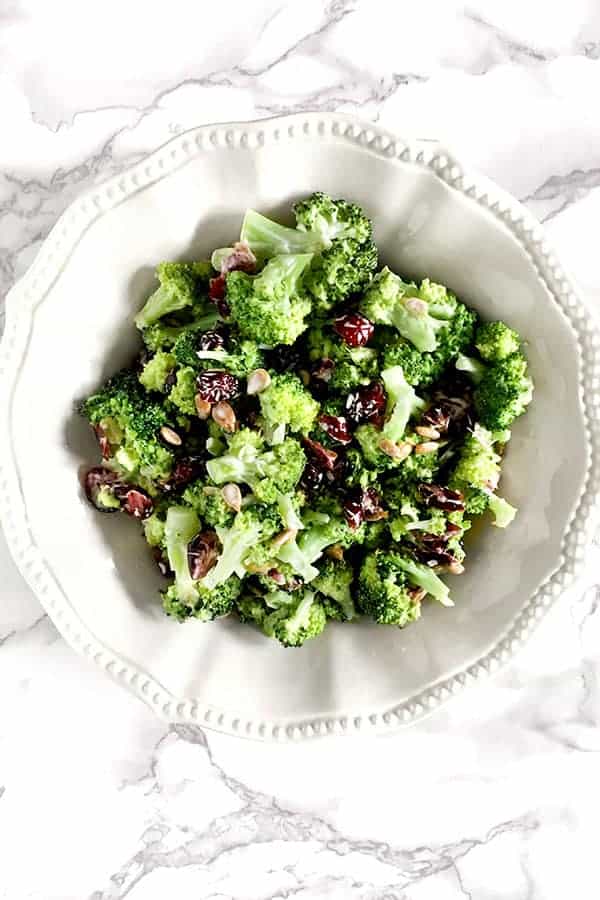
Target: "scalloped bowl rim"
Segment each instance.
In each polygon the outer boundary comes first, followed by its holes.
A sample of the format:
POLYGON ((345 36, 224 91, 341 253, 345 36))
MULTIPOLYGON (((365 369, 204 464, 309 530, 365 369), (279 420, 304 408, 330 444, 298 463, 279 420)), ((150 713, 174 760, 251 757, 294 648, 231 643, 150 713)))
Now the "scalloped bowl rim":
POLYGON ((420 719, 478 679, 498 669, 522 647, 545 612, 582 571, 586 549, 597 525, 600 481, 600 335, 557 260, 539 223, 518 201, 484 177, 467 170, 450 151, 434 140, 405 140, 377 126, 343 114, 304 113, 246 122, 201 126, 182 133, 132 167, 102 183, 74 201, 58 219, 26 274, 9 292, 6 302, 6 324, 0 348, 0 516, 10 551, 22 575, 69 644, 139 696, 165 720, 192 723, 233 735, 265 740, 296 741, 317 736, 385 732, 420 719), (263 146, 267 141, 292 140, 298 134, 318 140, 331 136, 383 157, 396 158, 427 170, 472 202, 483 207, 510 231, 527 255, 539 278, 570 323, 581 359, 579 389, 587 437, 588 465, 576 507, 564 530, 560 556, 555 569, 525 604, 492 648, 466 668, 434 684, 387 711, 297 720, 256 720, 173 695, 147 673, 97 640, 57 585, 28 528, 27 514, 10 441, 11 405, 20 367, 27 353, 27 340, 35 310, 67 263, 80 238, 94 221, 132 194, 160 180, 195 156, 214 148, 263 146))

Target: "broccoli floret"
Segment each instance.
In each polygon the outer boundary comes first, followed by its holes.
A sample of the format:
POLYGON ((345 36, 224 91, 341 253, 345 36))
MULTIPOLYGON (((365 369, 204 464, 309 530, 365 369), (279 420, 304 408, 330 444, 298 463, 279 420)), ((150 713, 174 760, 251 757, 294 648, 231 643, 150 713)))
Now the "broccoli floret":
POLYGON ((173 355, 164 351, 158 351, 145 365, 139 377, 140 383, 149 391, 155 391, 162 392, 164 388, 166 379, 174 368, 176 363, 175 359, 173 355))
POLYGON ((176 380, 169 394, 169 400, 179 411, 188 416, 196 416, 196 408, 194 399, 197 392, 196 381, 196 375, 193 369, 189 367, 179 368, 176 374, 176 380))
POLYGON ((314 300, 315 308, 325 311, 363 288, 370 280, 377 264, 377 250, 372 240, 372 225, 359 207, 342 200, 335 200, 322 193, 316 193, 294 206, 298 224, 297 228, 290 228, 272 221, 253 210, 246 211, 240 237, 260 259, 271 258, 284 254, 312 254, 313 259, 303 276, 303 288, 314 300))
POLYGON ((329 618, 336 618, 342 620, 350 620, 356 618, 356 611, 351 591, 354 574, 352 567, 346 562, 336 562, 328 559, 320 568, 318 576, 313 580, 311 587, 334 603, 324 604, 329 618))
MULTIPOLYGON (((442 326, 437 332, 438 347, 433 351, 422 353, 408 341, 398 337, 383 344, 383 366, 388 367, 398 365, 402 367, 407 381, 412 385, 429 386, 440 378, 447 366, 472 343, 474 328, 477 317, 475 313, 457 300, 452 318, 442 322, 442 326)), ((389 329, 385 329, 384 335, 377 335, 376 344, 380 346, 389 329)))
POLYGON ((406 574, 397 562, 398 554, 377 550, 364 559, 358 578, 358 600, 360 607, 365 614, 369 615, 379 624, 404 627, 420 617, 421 605, 420 601, 411 590, 411 584, 406 574))
POLYGON ((455 366, 458 371, 466 373, 470 377, 474 384, 479 384, 483 378, 487 368, 484 363, 474 357, 473 357, 460 353, 456 359, 455 366))
POLYGON ((207 309, 200 318, 196 318, 191 322, 174 325, 167 325, 160 321, 144 329, 142 333, 142 338, 147 348, 154 353, 160 350, 170 350, 184 333, 189 332, 196 333, 214 328, 218 320, 218 314, 214 305, 212 309, 207 309))
POLYGON ((236 601, 236 608, 239 618, 242 623, 254 624, 261 628, 266 617, 270 612, 261 598, 251 594, 245 594, 236 601))
POLYGON ((233 521, 235 513, 227 504, 224 499, 220 488, 214 485, 208 484, 201 479, 188 485, 185 489, 182 496, 183 502, 191 507, 197 514, 202 522, 210 526, 230 527, 233 521))
POLYGON ((407 380, 412 383, 429 384, 433 378, 438 376, 448 362, 471 342, 476 314, 469 310, 441 285, 434 284, 425 278, 419 288, 413 283, 407 283, 386 268, 374 280, 366 293, 360 306, 361 311, 373 322, 380 325, 394 326, 403 338, 412 344, 420 354, 438 353, 432 358, 427 357, 421 361, 400 342, 386 351, 384 365, 401 365, 406 367, 407 380))
MULTIPOLYGON (((290 602, 277 608, 264 619, 262 626, 264 633, 268 636, 276 639, 286 647, 299 647, 307 640, 318 636, 324 630, 327 620, 325 612, 321 604, 317 601, 313 591, 298 591, 288 595, 290 602)), ((269 599, 268 594, 265 602, 269 605, 269 599)))
POLYGON ((217 362, 217 368, 223 368, 239 378, 245 377, 257 368, 262 368, 264 364, 264 356, 258 345, 254 341, 238 339, 232 336, 228 341, 226 350, 204 350, 196 351, 196 357, 198 362, 202 363, 207 361, 213 368, 217 362))
POLYGON ((285 544, 277 553, 277 559, 289 564, 307 584, 317 577, 319 572, 313 563, 321 557, 325 549, 333 544, 339 544, 345 548, 355 543, 360 543, 365 539, 366 528, 364 524, 355 529, 350 528, 343 516, 340 504, 333 497, 323 504, 323 512, 316 511, 316 521, 310 522, 308 516, 304 517, 305 529, 299 534, 298 538, 285 544))
POLYGON ((277 256, 270 260, 260 274, 252 276, 240 271, 230 272, 227 277, 227 300, 231 310, 231 315, 242 335, 266 347, 272 347, 278 344, 292 344, 307 327, 305 320, 311 309, 310 299, 302 292, 301 276, 313 257, 309 254, 277 256))
POLYGON ((444 325, 443 319, 437 318, 432 314, 426 301, 415 284, 405 282, 386 267, 376 277, 367 291, 360 305, 361 312, 376 324, 394 326, 403 337, 408 340, 421 352, 432 352, 438 345, 437 333, 444 325))
POLYGON ((297 376, 290 373, 284 373, 279 375, 274 375, 268 388, 259 395, 260 406, 262 414, 267 423, 273 427, 284 425, 293 431, 305 434, 311 430, 319 410, 319 405, 305 388, 297 376))
POLYGON ((334 200, 324 192, 315 192, 307 198, 294 204, 293 208, 297 223, 298 229, 309 235, 318 235, 321 243, 327 246, 337 239, 344 238, 350 239, 362 244, 372 239, 372 224, 358 205, 342 200, 334 200))
POLYGON ((298 228, 290 228, 273 221, 251 209, 246 211, 239 240, 246 243, 257 256, 264 259, 283 254, 317 253, 331 246, 336 240, 347 239, 362 244, 372 239, 372 225, 359 207, 343 200, 334 200, 324 193, 318 192, 293 205, 298 228))
POLYGON ((461 449, 457 464, 449 480, 450 489, 461 491, 465 499, 465 510, 470 515, 480 515, 489 508, 494 518, 494 524, 498 527, 505 527, 512 522, 517 510, 494 493, 500 476, 500 457, 494 449, 494 435, 486 429, 477 425, 473 432, 466 437, 461 449))
POLYGON ((114 456, 114 465, 125 473, 131 480, 139 480, 138 475, 151 481, 161 481, 169 476, 173 462, 173 453, 160 442, 160 428, 168 424, 166 409, 159 403, 149 400, 134 371, 124 370, 109 380, 99 391, 92 395, 81 405, 80 410, 93 426, 99 426, 110 436, 109 441, 119 445, 112 448, 114 456))
POLYGON ((306 335, 306 349, 311 360, 316 362, 324 358, 331 359, 335 364, 331 372, 331 377, 328 383, 330 389, 346 394, 351 389, 362 384, 368 384, 379 375, 378 354, 374 347, 360 347, 352 348, 336 334, 324 322, 311 327, 306 335))
POLYGON ((233 612, 235 602, 241 590, 241 581, 233 574, 226 582, 211 590, 198 586, 196 592, 196 597, 192 606, 181 600, 176 584, 171 585, 163 594, 163 608, 166 614, 183 621, 191 617, 204 621, 211 621, 216 618, 225 616, 233 612))
POLYGON ((254 370, 263 366, 264 361, 262 352, 254 341, 241 339, 231 334, 227 341, 227 349, 199 350, 199 339, 201 332, 187 330, 178 338, 173 347, 173 355, 179 365, 189 367, 197 371, 203 369, 223 369, 238 377, 245 377, 254 370))
POLYGON ((262 502, 275 503, 280 494, 286 494, 294 490, 306 463, 306 456, 301 446, 296 440, 289 438, 265 452, 262 452, 264 446, 258 434, 248 429, 243 429, 234 436, 230 443, 229 452, 207 462, 206 467, 210 478, 217 484, 231 482, 248 484, 256 497, 262 502))
POLYGON ((147 519, 143 520, 142 525, 145 538, 148 544, 152 547, 165 547, 165 522, 164 515, 155 510, 147 519))
POLYGON ((360 446, 364 463, 368 466, 377 471, 383 471, 388 469, 395 468, 401 465, 402 461, 391 457, 384 453, 379 447, 383 437, 380 429, 370 423, 366 423, 359 426, 355 431, 354 436, 360 446))
POLYGON ((272 521, 264 515, 264 510, 260 507, 249 507, 236 514, 232 525, 228 528, 219 526, 215 529, 222 547, 221 553, 215 567, 210 570, 200 583, 204 587, 212 589, 226 581, 235 573, 241 578, 247 573, 243 562, 250 552, 264 539, 273 535, 272 521))
POLYGON ((376 268, 378 256, 377 249, 373 242, 369 240, 362 244, 354 240, 341 238, 334 241, 333 245, 315 256, 304 277, 303 282, 304 287, 312 297, 316 311, 326 312, 350 296, 363 290, 370 281, 376 268))
POLYGON ((493 432, 509 428, 515 419, 524 413, 532 398, 533 383, 527 374, 527 362, 520 353, 515 353, 488 367, 474 394, 475 406, 482 424, 493 432))
POLYGON ((166 315, 176 312, 187 307, 193 306, 202 287, 207 286, 209 279, 213 273, 210 262, 165 262, 158 265, 156 273, 161 286, 151 295, 142 309, 135 318, 135 323, 140 330, 147 328, 166 315))
POLYGON ((347 487, 369 487, 378 477, 377 471, 366 467, 361 451, 353 447, 349 447, 346 453, 346 458, 344 474, 344 480, 347 487))
POLYGON ((417 484, 424 482, 432 482, 440 466, 439 451, 426 454, 417 454, 413 452, 394 470, 393 477, 387 480, 382 492, 388 506, 392 506, 395 497, 401 498, 400 505, 406 497, 406 493, 417 484))
POLYGON ((493 363, 503 360, 520 349, 520 339, 518 334, 501 321, 483 323, 477 330, 475 337, 475 344, 482 358, 488 362, 493 363))

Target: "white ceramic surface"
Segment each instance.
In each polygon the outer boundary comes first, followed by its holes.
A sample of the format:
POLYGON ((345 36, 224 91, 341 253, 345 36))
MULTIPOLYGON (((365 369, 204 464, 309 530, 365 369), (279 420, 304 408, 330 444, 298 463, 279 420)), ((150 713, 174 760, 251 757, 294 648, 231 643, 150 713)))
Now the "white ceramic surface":
POLYGON ((435 142, 407 142, 377 128, 337 115, 313 114, 245 124, 199 128, 178 137, 137 166, 75 202, 58 222, 29 272, 11 293, 1 357, 2 472, 0 502, 11 549, 21 570, 66 638, 170 720, 199 722, 222 731, 262 738, 296 739, 322 733, 385 730, 421 716, 473 680, 511 657, 549 604, 573 579, 592 528, 592 501, 598 489, 598 402, 591 390, 599 374, 598 339, 535 222, 515 200, 465 168, 435 142), (361 202, 373 218, 381 259, 400 271, 446 283, 485 317, 503 317, 524 335, 537 392, 531 410, 514 428, 501 491, 521 509, 515 524, 504 532, 488 528, 472 546, 466 575, 454 583, 455 610, 430 605, 420 623, 404 631, 367 625, 334 627, 299 651, 287 651, 233 621, 177 624, 163 617, 156 597, 159 582, 133 523, 97 516, 81 498, 75 473, 96 451, 88 428, 73 412, 75 401, 128 359, 137 341, 130 319, 151 288, 153 262, 166 258, 202 256, 235 234, 246 205, 283 215, 294 198, 317 188, 361 202))

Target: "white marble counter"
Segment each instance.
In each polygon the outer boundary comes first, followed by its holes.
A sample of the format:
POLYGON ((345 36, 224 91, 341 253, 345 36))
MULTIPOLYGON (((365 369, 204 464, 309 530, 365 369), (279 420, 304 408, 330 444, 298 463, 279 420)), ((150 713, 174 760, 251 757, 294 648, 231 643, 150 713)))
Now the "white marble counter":
MULTIPOLYGON (((2 542, 0 549, 0 896, 4 900, 200 900, 263 900, 289 897, 376 900, 591 900, 599 896, 600 757, 600 549, 592 553, 584 582, 557 605, 520 658, 500 675, 410 730, 386 739, 269 747, 193 730, 164 727, 139 703, 70 651, 17 575, 2 542)), ((518 197, 546 222, 556 245, 592 303, 600 307, 600 10, 595 0, 571 0, 569 4, 483 0, 401 3, 396 0, 273 0, 159 4, 151 0, 95 4, 14 0, 0 5, 0 298, 26 268, 59 213, 84 188, 129 164, 182 129, 207 121, 253 118, 288 110, 333 109, 354 112, 410 134, 439 137, 518 197)))

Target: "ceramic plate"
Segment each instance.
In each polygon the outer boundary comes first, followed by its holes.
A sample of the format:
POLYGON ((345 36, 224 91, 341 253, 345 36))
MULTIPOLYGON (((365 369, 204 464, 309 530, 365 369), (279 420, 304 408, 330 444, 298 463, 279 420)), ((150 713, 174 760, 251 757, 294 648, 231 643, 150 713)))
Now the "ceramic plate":
POLYGON ((0 511, 11 550, 25 578, 68 641, 168 719, 193 722, 230 733, 267 739, 301 739, 319 734, 383 731, 414 720, 512 656, 552 601, 574 579, 592 528, 598 484, 600 350, 598 337, 535 221, 517 202, 484 179, 469 172, 449 152, 434 142, 410 142, 343 116, 313 114, 250 123, 202 127, 175 138, 143 162, 76 201, 57 222, 30 270, 8 296, 6 329, 0 355, 0 511), (298 650, 285 649, 233 620, 179 625, 162 614, 158 597, 160 580, 134 522, 118 517, 101 517, 82 499, 77 471, 98 456, 90 428, 74 412, 74 403, 131 358, 138 341, 131 319, 153 287, 153 264, 161 259, 202 257, 237 234, 246 206, 287 218, 292 200, 317 189, 361 203, 372 218, 382 261, 409 276, 428 276, 447 285, 486 318, 504 318, 524 336, 537 392, 529 413, 514 426, 501 491, 521 512, 507 531, 488 528, 471 544, 466 574, 452 583, 455 609, 429 604, 421 621, 403 631, 368 624, 330 625, 323 636, 298 650))

